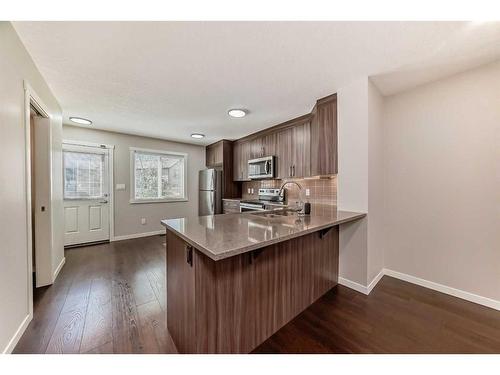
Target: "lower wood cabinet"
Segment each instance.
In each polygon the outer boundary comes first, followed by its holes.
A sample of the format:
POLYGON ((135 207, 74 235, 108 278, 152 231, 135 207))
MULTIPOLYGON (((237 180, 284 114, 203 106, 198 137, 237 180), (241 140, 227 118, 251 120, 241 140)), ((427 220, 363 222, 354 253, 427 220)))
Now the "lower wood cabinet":
POLYGON ((167 229, 167 326, 180 353, 246 353, 250 352, 338 283, 338 227, 333 227, 328 230, 317 232, 218 261, 214 261, 199 251, 190 247, 173 232, 167 229))

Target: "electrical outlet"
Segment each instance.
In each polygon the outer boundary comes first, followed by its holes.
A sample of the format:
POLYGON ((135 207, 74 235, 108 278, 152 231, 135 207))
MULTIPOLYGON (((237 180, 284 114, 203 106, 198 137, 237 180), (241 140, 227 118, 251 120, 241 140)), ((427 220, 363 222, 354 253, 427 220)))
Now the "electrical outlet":
POLYGON ((308 188, 305 189, 305 194, 306 196, 310 196, 310 189, 308 188))
POLYGON ((254 190, 255 189, 251 188, 251 194, 254 194, 254 190))
POLYGON ((115 190, 116 188, 117 192, 119 190, 125 190, 126 188, 125 184, 116 184, 115 190))
POLYGON ((251 189, 249 188, 247 190, 249 195, 250 193, 251 195, 251 189))
POLYGON ((141 224, 144 225, 146 224, 146 218, 141 218, 141 224))

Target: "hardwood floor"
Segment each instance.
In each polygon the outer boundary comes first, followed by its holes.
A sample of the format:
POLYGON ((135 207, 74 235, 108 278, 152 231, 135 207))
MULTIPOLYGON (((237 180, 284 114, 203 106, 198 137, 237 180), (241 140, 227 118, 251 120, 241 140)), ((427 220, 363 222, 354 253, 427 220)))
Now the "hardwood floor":
MULTIPOLYGON (((150 237, 66 250, 66 264, 54 285, 34 290, 34 317, 14 351, 16 353, 177 353, 166 327, 165 310, 165 236, 150 237)), ((500 312, 385 276, 368 297, 342 286, 335 287, 256 349, 253 353, 500 353, 500 312)))
POLYGON ((53 286, 35 289, 34 294, 34 317, 13 353, 177 353, 176 349, 166 329, 165 298, 165 236, 154 236, 150 237, 66 250, 66 263, 53 286))

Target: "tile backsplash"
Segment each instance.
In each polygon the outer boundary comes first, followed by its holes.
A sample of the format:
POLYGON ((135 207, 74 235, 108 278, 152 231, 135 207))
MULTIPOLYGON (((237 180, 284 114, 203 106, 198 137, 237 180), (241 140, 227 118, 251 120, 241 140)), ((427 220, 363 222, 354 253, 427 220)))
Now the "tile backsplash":
POLYGON ((242 199, 258 199, 258 188, 279 188, 284 181, 297 181, 303 188, 301 192, 297 186, 293 184, 288 185, 285 187, 286 191, 285 197, 288 202, 296 202, 299 198, 299 192, 305 202, 336 205, 337 201, 337 175, 326 178, 297 179, 277 180, 264 180, 243 182, 242 189, 242 199), (309 189, 310 196, 306 196, 306 189, 309 189), (248 189, 253 189, 253 193, 248 193, 248 189))

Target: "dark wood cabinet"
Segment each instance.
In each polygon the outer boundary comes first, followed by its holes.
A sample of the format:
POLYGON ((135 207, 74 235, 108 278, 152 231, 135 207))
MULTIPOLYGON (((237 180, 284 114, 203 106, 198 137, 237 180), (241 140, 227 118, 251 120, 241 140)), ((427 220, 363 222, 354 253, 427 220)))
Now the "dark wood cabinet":
POLYGON ((311 124, 311 139, 310 164, 311 166, 310 175, 314 176, 319 175, 325 175, 336 174, 338 169, 337 166, 338 161, 337 154, 337 99, 335 94, 318 101, 314 109, 311 124))
POLYGON ((283 179, 285 178, 304 177, 310 176, 310 152, 311 148, 310 135, 310 122, 308 121, 301 124, 298 124, 280 131, 277 136, 278 142, 277 140, 278 174, 278 178, 283 179))
POLYGON ((338 227, 333 227, 326 231, 316 232, 217 261, 213 260, 194 248, 189 255, 189 245, 167 228, 166 234, 167 238, 167 323, 169 332, 180 353, 248 353, 291 320, 338 283, 338 227))
POLYGON ((206 166, 210 168, 221 166, 222 166, 223 162, 223 155, 224 141, 220 141, 218 142, 213 144, 206 147, 206 166))
POLYGON ((195 250, 177 236, 169 235, 167 230, 166 242, 167 250, 167 260, 169 267, 167 277, 167 302, 169 307, 168 312, 168 323, 175 322, 177 324, 168 324, 168 330, 172 336, 178 338, 176 345, 178 350, 182 353, 196 352, 195 327, 194 323, 196 319, 195 310, 195 271, 192 263, 187 262, 190 256, 192 257, 195 250))
POLYGON ((235 181, 248 181, 248 160, 273 155, 277 156, 277 172, 276 177, 280 179, 291 178, 300 178, 314 176, 337 174, 337 96, 335 94, 318 100, 311 113, 243 138, 234 143, 233 162, 233 177, 235 181))
POLYGON ((251 142, 247 141, 235 141, 233 149, 233 179, 236 181, 248 181, 248 160, 251 159, 251 142))
POLYGON ((234 158, 233 150, 234 142, 227 140, 222 140, 206 147, 206 166, 209 168, 216 168, 222 170, 222 198, 237 198, 241 197, 241 184, 236 183, 234 177, 233 156, 234 158))

